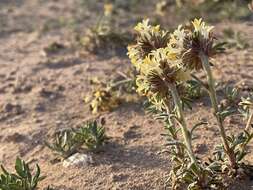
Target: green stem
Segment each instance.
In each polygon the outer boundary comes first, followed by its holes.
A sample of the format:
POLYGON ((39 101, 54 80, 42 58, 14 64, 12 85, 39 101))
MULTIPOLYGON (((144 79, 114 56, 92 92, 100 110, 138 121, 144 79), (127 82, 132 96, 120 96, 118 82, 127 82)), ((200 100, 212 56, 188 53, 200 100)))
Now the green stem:
MULTIPOLYGON (((175 148, 177 153, 179 157, 183 156, 183 151, 181 146, 177 144, 176 146, 175 144, 175 148)), ((166 100, 165 103, 167 115, 169 116, 172 112, 170 104, 168 100, 166 100)), ((178 140, 178 138, 177 134, 174 134, 173 137, 174 140, 178 140)), ((175 127, 175 123, 174 119, 170 122, 172 122, 173 127, 175 127)))
POLYGON ((208 58, 205 54, 201 52, 199 55, 202 63, 202 65, 205 71, 207 76, 208 88, 208 92, 210 97, 213 110, 213 113, 217 120, 221 136, 224 148, 229 160, 230 164, 233 168, 236 168, 237 164, 236 165, 236 160, 235 155, 233 151, 230 147, 226 137, 227 137, 226 134, 225 129, 223 125, 223 121, 221 117, 220 117, 218 113, 219 111, 218 105, 217 96, 215 88, 215 82, 213 78, 212 72, 210 66, 208 58))
POLYGON ((187 151, 192 163, 194 163, 197 167, 198 165, 197 160, 193 152, 191 140, 190 133, 188 129, 187 128, 186 122, 183 114, 182 103, 182 102, 178 94, 178 92, 175 85, 173 84, 169 84, 169 83, 167 84, 172 94, 173 100, 175 104, 177 111, 177 116, 180 122, 180 124, 184 140, 184 143, 187 149, 187 151))

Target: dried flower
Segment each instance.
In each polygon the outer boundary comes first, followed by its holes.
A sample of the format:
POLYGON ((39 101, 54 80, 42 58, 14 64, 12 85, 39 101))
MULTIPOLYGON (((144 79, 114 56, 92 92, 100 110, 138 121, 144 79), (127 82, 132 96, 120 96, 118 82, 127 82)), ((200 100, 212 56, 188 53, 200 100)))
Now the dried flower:
POLYGON ((92 96, 88 96, 85 98, 85 102, 89 102, 90 104, 90 109, 91 109, 93 114, 97 114, 99 112, 104 112, 109 111, 118 106, 120 101, 119 102, 119 98, 112 92, 102 88, 100 88, 94 91, 93 92, 92 96))

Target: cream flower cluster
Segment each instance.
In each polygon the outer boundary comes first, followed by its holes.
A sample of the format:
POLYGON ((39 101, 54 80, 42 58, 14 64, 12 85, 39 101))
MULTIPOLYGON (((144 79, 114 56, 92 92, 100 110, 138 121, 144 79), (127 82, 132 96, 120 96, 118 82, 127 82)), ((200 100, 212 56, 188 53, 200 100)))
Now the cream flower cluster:
MULTIPOLYGON (((159 25, 153 26, 149 24, 149 19, 137 24, 135 30, 137 33, 137 43, 133 45, 128 46, 128 55, 132 63, 136 68, 139 73, 137 77, 136 82, 138 87, 137 91, 144 95, 152 96, 152 98, 157 95, 161 97, 166 96, 168 92, 166 84, 171 83, 177 84, 189 80, 191 68, 197 68, 196 66, 188 67, 184 62, 185 53, 194 64, 195 64, 194 58, 198 60, 198 51, 202 51, 202 48, 205 49, 206 47, 201 47, 207 45, 209 49, 209 41, 213 27, 207 25, 200 19, 195 19, 191 24, 190 29, 181 25, 171 34, 161 29, 159 25)), ((186 64, 191 64, 191 61, 186 64)))

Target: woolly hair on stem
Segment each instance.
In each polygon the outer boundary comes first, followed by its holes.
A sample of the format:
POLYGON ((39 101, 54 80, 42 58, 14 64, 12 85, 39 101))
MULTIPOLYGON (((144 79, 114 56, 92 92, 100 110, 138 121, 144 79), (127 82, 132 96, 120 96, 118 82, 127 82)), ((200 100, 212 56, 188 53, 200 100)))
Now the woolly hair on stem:
POLYGON ((217 121, 219 128, 223 144, 224 148, 230 163, 231 167, 235 169, 237 168, 236 157, 232 149, 231 149, 227 140, 227 137, 225 129, 223 123, 222 119, 219 115, 218 113, 219 111, 218 105, 217 96, 215 88, 215 81, 214 81, 212 72, 210 66, 208 58, 204 53, 200 52, 199 55, 204 69, 206 73, 208 84, 208 91, 210 98, 212 106, 214 112, 213 113, 217 121))

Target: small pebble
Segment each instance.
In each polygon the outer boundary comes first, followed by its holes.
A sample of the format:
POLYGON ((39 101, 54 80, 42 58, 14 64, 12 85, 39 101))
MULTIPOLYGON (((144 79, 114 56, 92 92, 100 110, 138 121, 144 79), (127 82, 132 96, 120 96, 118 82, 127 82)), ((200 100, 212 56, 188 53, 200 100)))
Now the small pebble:
POLYGON ((94 163, 94 162, 91 156, 86 154, 77 153, 64 160, 63 163, 63 167, 67 168, 68 167, 73 166, 80 167, 87 166, 94 163))

